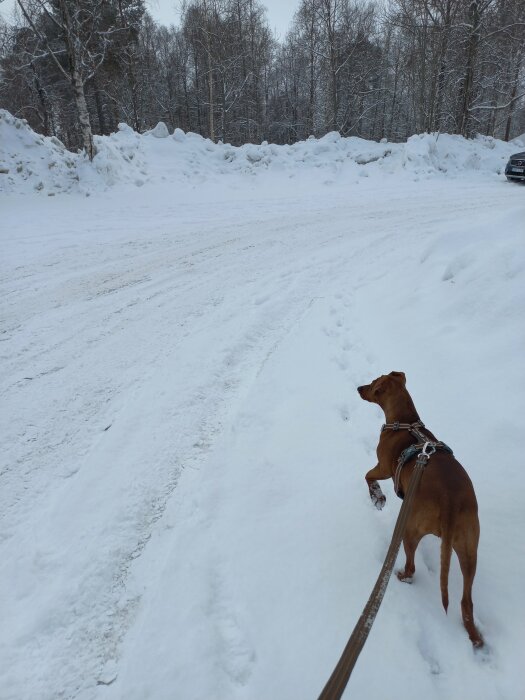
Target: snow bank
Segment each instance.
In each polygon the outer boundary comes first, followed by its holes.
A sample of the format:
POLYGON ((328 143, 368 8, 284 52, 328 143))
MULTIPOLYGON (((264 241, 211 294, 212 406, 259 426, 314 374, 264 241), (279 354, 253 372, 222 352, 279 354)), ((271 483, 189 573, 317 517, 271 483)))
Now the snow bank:
POLYGON ((288 177, 315 177, 329 185, 336 181, 351 184, 363 177, 401 174, 413 179, 443 175, 461 178, 475 174, 487 177, 501 177, 509 155, 521 146, 518 142, 509 144, 489 137, 480 136, 472 140, 446 134, 425 134, 412 136, 404 143, 373 142, 355 137, 344 138, 334 131, 319 139, 313 138, 292 145, 248 144, 238 147, 221 143, 216 144, 194 133, 185 133, 177 128, 171 138, 167 127, 162 121, 153 129, 141 135, 122 123, 117 132, 108 136, 95 136, 97 155, 91 164, 81 153, 70 153, 58 139, 41 136, 32 131, 25 120, 18 119, 0 109, 0 190, 27 193, 35 190, 49 195, 76 190, 88 193, 120 183, 133 183, 140 187, 147 181, 170 181, 195 185, 203 181, 234 174, 255 176, 264 173, 288 177))
POLYGON ((342 138, 337 132, 332 132, 319 139, 313 138, 291 145, 277 145, 264 142, 260 145, 248 144, 238 147, 223 143, 216 144, 196 134, 183 132, 178 128, 172 137, 176 144, 162 144, 162 148, 173 153, 174 162, 173 175, 178 179, 192 179, 199 175, 206 177, 231 173, 254 175, 266 171, 274 174, 280 172, 292 177, 317 171, 351 181, 358 177, 406 173, 409 177, 432 176, 443 172, 449 176, 464 177, 466 173, 478 173, 490 177, 502 175, 509 155, 516 150, 516 146, 488 137, 480 136, 473 140, 451 135, 423 134, 410 137, 406 143, 397 144, 385 142, 378 143, 355 137, 342 138))
POLYGON ((46 137, 37 134, 30 128, 25 120, 17 119, 4 110, 0 110, 0 190, 21 192, 42 191, 49 193, 71 189, 76 182, 78 186, 78 177, 77 168, 79 156, 68 151, 58 139, 46 137))
POLYGON ((140 187, 144 183, 148 176, 146 160, 142 148, 143 137, 126 124, 120 123, 117 132, 107 136, 98 136, 94 137, 97 153, 91 167, 88 161, 81 159, 86 171, 86 181, 88 177, 89 167, 95 168, 96 174, 94 179, 97 184, 112 185, 122 183, 133 183, 140 187))
POLYGON ((119 183, 143 184, 147 174, 141 146, 144 138, 125 124, 120 124, 117 132, 108 136, 94 136, 97 154, 91 164, 82 153, 69 152, 57 137, 45 137, 34 132, 25 121, 14 117, 4 110, 0 110, 0 191, 27 193, 35 191, 52 196, 60 192, 79 191, 88 193, 119 183))

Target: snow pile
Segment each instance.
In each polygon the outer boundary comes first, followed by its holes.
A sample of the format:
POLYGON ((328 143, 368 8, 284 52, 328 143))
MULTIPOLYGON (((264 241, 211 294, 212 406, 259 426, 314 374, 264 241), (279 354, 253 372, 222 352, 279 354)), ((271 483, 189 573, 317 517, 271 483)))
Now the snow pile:
POLYGON ((191 133, 185 134, 179 129, 172 135, 176 143, 175 149, 168 143, 161 146, 167 152, 173 151, 173 175, 190 179, 199 176, 223 175, 227 173, 252 174, 268 171, 272 174, 281 172, 293 177, 317 171, 351 181, 357 177, 376 175, 406 173, 410 178, 445 173, 449 176, 464 177, 466 172, 493 176, 502 174, 509 156, 517 147, 489 137, 480 136, 473 140, 451 135, 423 134, 410 137, 406 143, 375 142, 355 137, 342 138, 337 132, 332 132, 319 139, 312 138, 290 145, 277 145, 264 142, 260 145, 248 144, 238 147, 223 143, 216 144, 196 134, 191 133))
POLYGON ((142 186, 146 177, 145 163, 141 147, 144 138, 125 124, 120 124, 117 132, 108 136, 94 136, 94 142, 97 154, 91 164, 82 153, 69 152, 58 138, 39 135, 30 128, 26 121, 14 117, 5 110, 0 110, 0 191, 29 193, 35 191, 52 196, 60 192, 80 191, 88 193, 119 183, 132 183, 142 186))
POLYGON ((508 158, 518 147, 518 143, 508 144, 489 137, 480 136, 472 140, 445 134, 425 134, 412 136, 404 143, 374 142, 355 137, 342 138, 338 132, 332 132, 319 139, 313 137, 292 145, 248 144, 238 147, 229 144, 215 143, 194 133, 185 133, 177 128, 171 137, 167 127, 162 121, 153 129, 141 135, 125 124, 120 124, 117 132, 108 136, 94 136, 97 154, 91 164, 81 153, 70 153, 58 139, 40 136, 32 131, 25 120, 18 119, 0 109, 0 190, 25 193, 35 190, 52 195, 58 192, 77 190, 87 193, 122 183, 131 183, 141 187, 146 181, 169 181, 196 186, 204 180, 213 180, 228 175, 253 176, 265 173, 272 177, 315 178, 326 184, 337 182, 351 185, 368 176, 402 175, 414 179, 442 174, 461 178, 475 174, 492 177, 501 176, 508 158))
POLYGON ((145 135, 149 135, 153 136, 157 138, 166 138, 170 136, 168 128, 165 123, 161 121, 152 129, 146 132, 145 131, 145 135))
POLYGON ((0 110, 0 191, 45 191, 53 194, 58 191, 70 190, 78 181, 77 167, 79 156, 68 151, 62 143, 54 137, 44 137, 34 132, 24 120, 17 119, 4 110, 0 110))
POLYGON ((469 171, 491 174, 501 174, 510 154, 516 151, 515 145, 506 143, 493 138, 479 135, 476 139, 469 140, 457 135, 449 135, 423 134, 413 136, 408 139, 406 144, 401 144, 401 154, 403 166, 408 170, 421 174, 439 172, 462 176, 469 171))
POLYGON ((88 180, 90 167, 95 169, 96 174, 94 179, 96 185, 113 185, 121 183, 132 183, 138 186, 142 186, 148 177, 147 165, 142 146, 145 138, 139 134, 126 124, 120 123, 117 132, 107 136, 95 136, 94 141, 97 153, 91 166, 88 161, 82 160, 86 175, 86 181, 88 180))

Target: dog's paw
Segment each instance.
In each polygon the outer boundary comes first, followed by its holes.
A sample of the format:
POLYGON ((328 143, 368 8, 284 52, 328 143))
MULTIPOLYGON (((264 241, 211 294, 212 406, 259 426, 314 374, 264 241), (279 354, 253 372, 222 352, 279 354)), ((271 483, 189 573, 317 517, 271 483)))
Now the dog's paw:
POLYGON ((485 648, 485 642, 482 636, 476 628, 473 634, 469 636, 473 646, 474 650, 478 651, 485 648))
POLYGON ((407 575, 404 570, 398 570, 397 572, 396 570, 396 575, 399 581, 410 584, 412 584, 413 580, 413 576, 411 575, 407 575))
POLYGON ((380 510, 383 508, 386 502, 386 498, 382 491, 380 486, 377 481, 369 486, 370 497, 372 502, 377 509, 380 510))
POLYGON ((371 500, 374 505, 378 510, 382 510, 386 502, 386 497, 383 495, 379 496, 371 496, 371 500))

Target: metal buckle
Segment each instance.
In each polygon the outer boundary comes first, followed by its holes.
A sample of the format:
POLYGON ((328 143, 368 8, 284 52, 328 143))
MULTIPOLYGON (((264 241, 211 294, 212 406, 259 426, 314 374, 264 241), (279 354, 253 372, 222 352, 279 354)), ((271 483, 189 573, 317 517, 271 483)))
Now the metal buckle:
POLYGON ((392 425, 392 430, 395 431, 399 430, 400 423, 399 421, 395 421, 392 425))
POLYGON ((425 442, 418 456, 419 457, 424 457, 427 459, 436 452, 436 448, 435 444, 429 441, 425 442))

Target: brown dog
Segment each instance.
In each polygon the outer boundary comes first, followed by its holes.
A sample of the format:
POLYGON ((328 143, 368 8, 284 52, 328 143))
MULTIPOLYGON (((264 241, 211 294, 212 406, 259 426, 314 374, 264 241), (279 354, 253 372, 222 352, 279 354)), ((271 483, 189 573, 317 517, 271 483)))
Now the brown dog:
MULTIPOLYGON (((433 534, 441 538, 441 568, 440 579, 442 602, 446 612, 448 607, 448 579, 452 549, 457 553, 463 577, 463 595, 461 603, 463 622, 474 647, 483 647, 483 640, 474 623, 473 615, 472 586, 476 570, 479 527, 476 498, 471 480, 464 469, 447 448, 438 450, 430 457, 417 490, 403 539, 406 561, 404 570, 397 573, 399 580, 410 582, 415 571, 414 558, 417 545, 424 535, 433 534)), ((416 426, 415 430, 427 440, 437 442, 436 438, 422 424, 406 386, 405 374, 401 372, 391 372, 376 379, 369 385, 358 387, 358 392, 363 399, 378 404, 384 411, 387 424, 382 430, 377 449, 378 464, 365 475, 372 501, 381 510, 386 500, 377 481, 395 477, 397 473, 398 496, 406 493, 415 462, 414 453, 398 471, 398 462, 403 450, 420 441, 410 431, 410 426, 416 426)))

